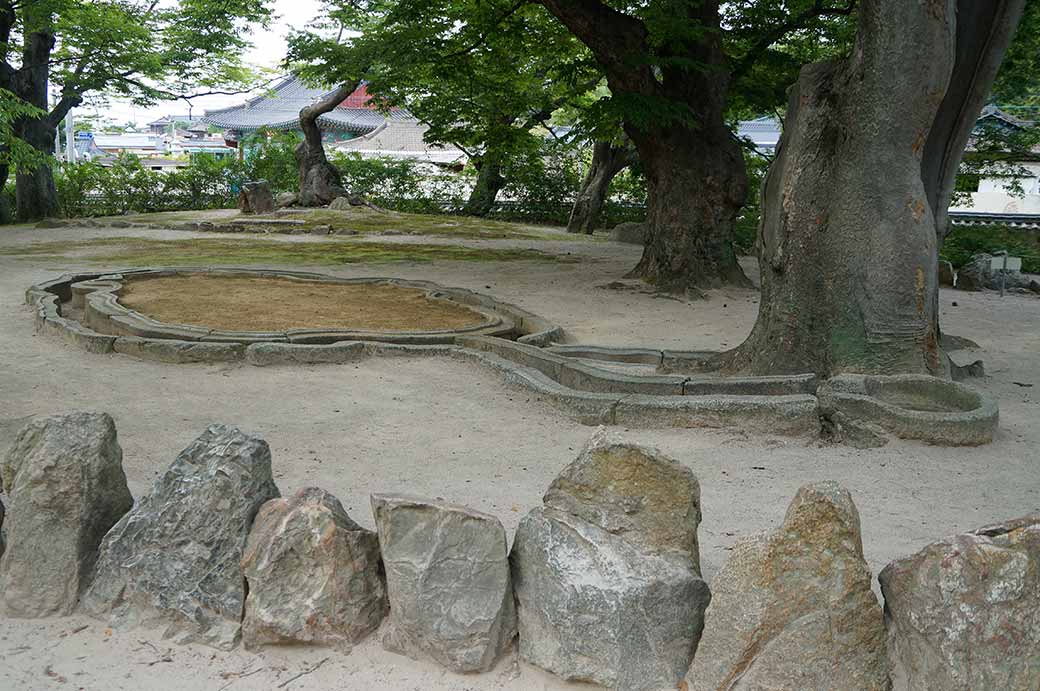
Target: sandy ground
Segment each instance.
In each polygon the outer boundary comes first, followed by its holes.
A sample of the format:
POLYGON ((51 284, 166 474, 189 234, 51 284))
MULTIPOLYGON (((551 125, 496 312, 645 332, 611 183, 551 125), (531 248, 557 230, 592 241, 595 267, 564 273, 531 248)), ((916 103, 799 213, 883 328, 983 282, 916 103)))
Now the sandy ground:
MULTIPOLYGON (((183 448, 212 421, 237 425, 268 440, 273 451, 276 480, 283 494, 311 484, 334 492, 357 522, 372 528, 368 495, 379 491, 408 491, 463 503, 498 516, 510 533, 593 431, 507 387, 491 373, 446 359, 371 359, 355 365, 259 368, 241 365, 165 365, 118 355, 92 355, 36 333, 22 294, 26 286, 68 270, 95 266, 0 258, 0 452, 9 446, 18 428, 32 417, 79 409, 108 411, 116 420, 131 490, 138 497, 183 448)), ((862 450, 727 431, 618 429, 634 440, 652 444, 691 467, 701 482, 704 518, 700 531, 704 576, 710 581, 739 537, 776 526, 799 485, 834 478, 851 489, 861 514, 866 557, 875 575, 890 560, 914 552, 933 539, 1040 509, 1040 298, 944 291, 941 296, 943 327, 980 343, 981 351, 954 353, 960 362, 984 358, 988 377, 974 383, 1000 400, 1002 425, 995 443, 978 449, 948 449, 894 441, 882 449, 862 450)), ((113 632, 97 621, 77 616, 41 621, 0 620, 0 689, 274 689, 582 689, 508 658, 492 673, 464 677, 383 650, 373 636, 348 655, 308 647, 225 653, 194 646, 171 646, 155 631, 113 632), (317 670, 279 686, 327 658, 317 670)), ((708 349, 737 345, 750 329, 758 305, 755 291, 722 290, 702 301, 686 302, 600 286, 618 280, 639 256, 638 248, 608 243, 524 241, 474 241, 481 246, 522 246, 587 256, 582 264, 445 262, 311 268, 340 276, 392 275, 475 289, 518 304, 564 325, 572 342, 708 349)), ((34 230, 25 228, 0 231, 0 246, 138 232, 76 229, 34 230)), ((322 242, 321 238, 295 237, 272 241, 322 242)), ((184 233, 147 232, 150 237, 185 237, 184 233)))

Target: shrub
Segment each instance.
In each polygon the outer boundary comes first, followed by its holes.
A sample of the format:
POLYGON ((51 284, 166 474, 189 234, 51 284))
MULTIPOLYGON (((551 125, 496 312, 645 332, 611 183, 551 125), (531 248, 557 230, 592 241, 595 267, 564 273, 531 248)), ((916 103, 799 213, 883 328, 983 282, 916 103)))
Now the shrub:
POLYGON ((1040 234, 1036 231, 1012 229, 1005 225, 971 225, 969 226, 955 226, 944 242, 940 250, 940 256, 949 261, 956 267, 962 266, 968 262, 972 255, 980 253, 992 253, 1006 249, 1011 256, 1022 257, 1022 271, 1030 273, 1040 273, 1040 234))

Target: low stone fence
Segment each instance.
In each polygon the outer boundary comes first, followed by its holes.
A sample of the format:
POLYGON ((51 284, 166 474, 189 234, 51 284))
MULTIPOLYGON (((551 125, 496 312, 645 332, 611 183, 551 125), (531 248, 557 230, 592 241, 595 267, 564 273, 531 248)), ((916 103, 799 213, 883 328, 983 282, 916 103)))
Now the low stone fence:
POLYGON ((34 420, 22 430, 0 468, 9 506, 0 515, 6 546, 0 557, 0 608, 7 617, 42 617, 82 610, 119 627, 158 627, 178 642, 199 642, 223 649, 297 643, 333 646, 343 651, 375 633, 387 649, 461 673, 488 672, 514 646, 523 660, 565 678, 626 690, 742 688, 876 690, 890 688, 893 669, 903 689, 1040 689, 1040 513, 942 540, 887 566, 880 575, 884 609, 871 589, 871 575, 863 557, 859 514, 848 491, 831 481, 801 487, 777 530, 741 539, 710 586, 701 578, 697 531, 701 520, 700 485, 689 468, 650 449, 598 432, 521 522, 510 547, 502 524, 493 516, 442 501, 399 494, 373 495, 374 533, 354 523, 334 496, 310 487, 283 498, 273 480, 270 449, 262 439, 215 424, 183 450, 147 494, 133 501, 127 488, 113 420, 104 413, 76 413, 34 420))

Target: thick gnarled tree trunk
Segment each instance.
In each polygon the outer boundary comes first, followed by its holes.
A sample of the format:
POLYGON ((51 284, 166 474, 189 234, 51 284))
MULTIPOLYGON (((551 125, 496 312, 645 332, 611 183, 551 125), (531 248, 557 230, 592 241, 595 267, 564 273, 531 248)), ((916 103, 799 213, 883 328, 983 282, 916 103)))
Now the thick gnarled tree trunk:
POLYGON ((637 158, 634 149, 627 143, 619 145, 609 141, 595 141, 593 148, 593 155, 588 172, 577 195, 568 220, 567 231, 571 233, 591 234, 600 226, 603 208, 611 182, 621 171, 635 162, 637 158))
POLYGON ((856 45, 851 56, 845 60, 806 66, 791 92, 786 123, 776 159, 763 186, 762 220, 759 232, 762 295, 758 319, 747 341, 724 358, 729 368, 757 373, 814 372, 823 377, 843 372, 947 374, 947 361, 940 348, 937 321, 937 248, 954 179, 966 139, 1022 11, 1023 0, 905 2, 901 0, 863 0, 856 45))
POLYGON ((488 215, 492 210, 496 201, 498 193, 505 187, 507 181, 502 172, 502 166, 497 156, 484 155, 477 164, 478 172, 474 186, 467 201, 462 210, 463 214, 472 216, 483 217, 488 215))
POLYGON ((300 206, 310 207, 327 205, 335 198, 346 195, 339 170, 327 160, 317 119, 324 114, 330 112, 346 99, 360 84, 360 80, 343 84, 317 102, 300 110, 300 123, 305 139, 294 148, 294 155, 298 164, 300 189, 298 202, 300 206))
POLYGON ((538 0, 588 47, 604 70, 611 93, 632 103, 647 102, 647 110, 667 103, 673 115, 649 118, 646 113, 626 119, 622 128, 635 145, 648 185, 647 237, 643 257, 630 275, 644 279, 663 290, 673 292, 693 291, 728 284, 749 285, 735 258, 732 242, 737 215, 747 195, 746 171, 740 147, 725 123, 729 68, 723 49, 719 0, 703 0, 676 6, 676 21, 698 27, 697 36, 675 40, 674 47, 656 45, 644 21, 596 0, 538 0), (646 58, 655 52, 672 53, 660 66, 646 58))
MULTIPOLYGON (((33 221, 48 217, 57 217, 61 214, 52 167, 44 162, 33 168, 16 171, 16 217, 19 222, 33 221)), ((26 119, 19 123, 16 129, 17 135, 24 141, 42 153, 53 156, 56 129, 51 123, 49 117, 45 116, 37 119, 26 119)))
POLYGON ((678 292, 714 288, 726 285, 751 286, 738 263, 732 242, 737 216, 746 199, 747 183, 745 164, 739 146, 724 124, 721 110, 704 116, 702 128, 695 132, 676 126, 649 131, 626 127, 639 152, 648 190, 647 235, 642 259, 629 276, 642 278, 663 291, 678 292))
MULTIPOLYGON (((28 103, 44 111, 48 109, 48 94, 49 64, 55 40, 51 33, 42 31, 29 34, 22 57, 25 64, 12 81, 16 95, 28 103)), ((38 220, 45 217, 61 215, 52 170, 48 164, 40 163, 35 168, 18 170, 16 174, 16 219, 22 222, 38 220)), ((53 156, 56 127, 68 109, 68 104, 63 104, 63 111, 55 111, 38 118, 22 118, 14 123, 15 136, 47 156, 53 156)))

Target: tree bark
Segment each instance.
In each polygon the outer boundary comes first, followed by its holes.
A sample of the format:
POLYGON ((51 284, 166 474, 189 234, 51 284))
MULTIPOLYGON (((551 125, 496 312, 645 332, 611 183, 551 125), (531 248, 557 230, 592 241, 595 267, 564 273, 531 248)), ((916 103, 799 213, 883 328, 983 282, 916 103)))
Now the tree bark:
POLYGON ((538 0, 588 47, 604 70, 611 93, 634 104, 643 102, 654 108, 665 102, 671 114, 657 118, 634 116, 624 121, 624 131, 635 145, 647 179, 648 192, 647 237, 643 257, 630 275, 645 279, 662 290, 674 292, 691 291, 728 284, 750 285, 738 264, 732 244, 737 215, 747 196, 746 170, 740 148, 725 122, 726 97, 729 81, 727 62, 721 43, 722 30, 718 0, 684 4, 686 15, 675 18, 698 27, 698 35, 654 48, 647 27, 640 19, 616 10, 597 0, 538 0), (661 59, 659 67, 648 57, 655 54, 661 59))
POLYGON ((484 155, 479 162, 478 175, 470 195, 461 212, 465 215, 481 217, 487 216, 492 210, 498 194, 508 181, 502 174, 502 165, 497 157, 484 155))
POLYGON ((600 226, 602 211, 611 182, 624 169, 635 162, 636 156, 632 147, 626 144, 617 145, 609 141, 595 141, 593 149, 593 155, 589 170, 576 197, 568 222, 567 231, 571 233, 592 234, 596 228, 600 226))
POLYGON ((320 116, 331 111, 357 89, 361 82, 357 81, 345 83, 319 101, 302 109, 300 113, 300 124, 304 134, 304 140, 298 144, 293 152, 298 165, 300 190, 298 205, 310 207, 326 205, 337 197, 346 195, 339 170, 328 161, 324 150, 320 129, 317 122, 320 116))
POLYGON ((746 199, 747 183, 745 164, 739 146, 722 120, 720 111, 714 127, 709 126, 710 119, 705 116, 703 127, 695 132, 680 126, 650 131, 631 128, 629 133, 637 147, 647 183, 647 236, 642 259, 628 276, 642 278, 662 291, 699 293, 701 289, 717 288, 723 285, 752 286, 739 266, 732 241, 738 214, 746 199))
MULTIPOLYGON (((7 195, 3 193, 9 176, 9 165, 0 162, 0 225, 10 224, 13 220, 12 208, 10 208, 7 195)), ((0 150, 0 155, 3 155, 4 151, 0 150)))
POLYGON ((824 377, 844 372, 948 374, 948 361, 940 350, 937 320, 937 247, 955 173, 968 132, 987 92, 1022 11, 1024 0, 905 2, 901 0, 863 0, 856 44, 849 59, 806 66, 792 91, 778 154, 763 185, 762 221, 759 230, 762 294, 758 319, 747 341, 720 360, 729 369, 763 373, 813 372, 824 377), (988 30, 993 26, 1005 27, 999 35, 988 30))
MULTIPOLYGON (((55 44, 53 33, 38 31, 27 36, 23 53, 23 66, 13 78, 14 92, 24 101, 44 111, 48 109, 48 86, 50 54, 55 44)), ((16 171, 16 219, 21 222, 34 221, 50 216, 59 216, 60 212, 52 170, 49 164, 39 164, 35 168, 16 171)), ((37 118, 22 118, 14 123, 14 135, 47 156, 54 155, 55 124, 49 116, 37 118)))

